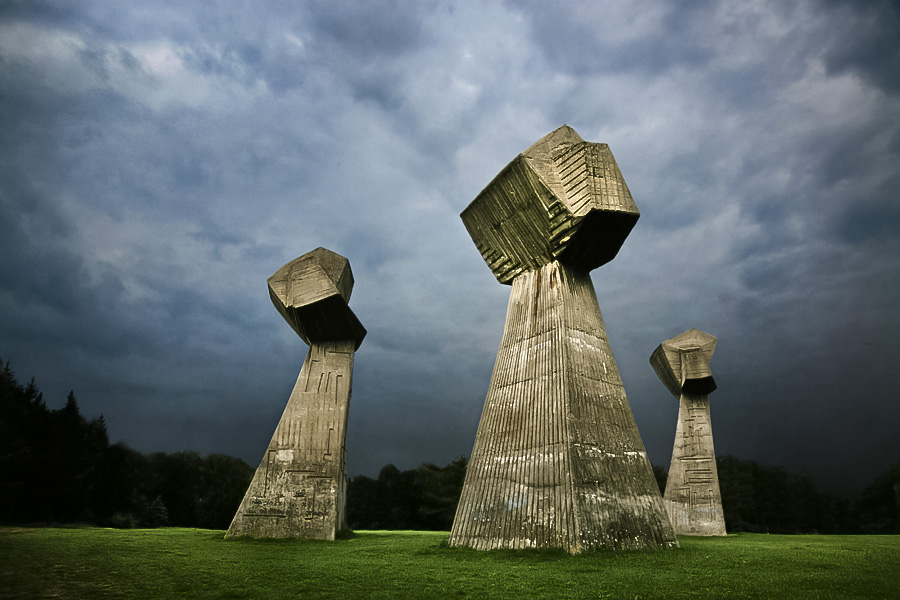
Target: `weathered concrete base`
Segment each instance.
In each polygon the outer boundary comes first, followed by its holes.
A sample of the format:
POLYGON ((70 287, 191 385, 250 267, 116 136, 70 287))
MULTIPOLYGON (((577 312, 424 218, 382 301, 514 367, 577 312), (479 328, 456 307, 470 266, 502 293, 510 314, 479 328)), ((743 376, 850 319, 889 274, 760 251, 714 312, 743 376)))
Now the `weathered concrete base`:
POLYGON ((613 358, 589 274, 555 262, 522 274, 513 280, 505 328, 449 543, 484 550, 499 548, 559 547, 573 553, 597 548, 638 549, 678 546, 613 358))
POLYGON ((726 536, 726 530, 717 473, 710 420, 708 395, 692 395, 683 393, 680 397, 678 421, 672 458, 664 496, 664 504, 676 534, 710 536, 726 536))
POLYGON ((288 403, 268 447, 240 506, 226 534, 226 538, 241 536, 268 538, 292 537, 333 540, 341 531, 346 530, 346 480, 345 445, 355 341, 315 343, 311 345, 288 403))

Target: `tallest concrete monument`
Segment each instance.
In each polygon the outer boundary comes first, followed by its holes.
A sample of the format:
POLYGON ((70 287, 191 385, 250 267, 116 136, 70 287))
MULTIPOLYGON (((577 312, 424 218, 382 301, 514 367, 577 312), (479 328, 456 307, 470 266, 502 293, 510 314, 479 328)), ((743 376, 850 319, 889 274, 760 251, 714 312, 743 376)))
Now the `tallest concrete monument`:
POLYGON ((563 125, 517 156, 462 213, 461 218, 488 266, 500 282, 512 286, 503 335, 449 542, 481 549, 541 547, 559 547, 574 552, 597 548, 636 549, 678 545, 633 418, 607 337, 589 272, 613 259, 640 215, 607 144, 585 142, 573 129, 563 125))

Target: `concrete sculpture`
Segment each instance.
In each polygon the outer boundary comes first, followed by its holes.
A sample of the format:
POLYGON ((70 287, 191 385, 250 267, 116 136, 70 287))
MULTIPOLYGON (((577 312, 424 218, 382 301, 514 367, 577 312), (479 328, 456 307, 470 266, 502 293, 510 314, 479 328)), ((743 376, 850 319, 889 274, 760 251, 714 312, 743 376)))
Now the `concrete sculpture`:
POLYGON ((664 497, 664 504, 674 529, 678 534, 711 536, 726 535, 711 428, 708 395, 717 388, 708 365, 716 346, 717 338, 697 329, 691 329, 662 343, 651 355, 650 364, 667 388, 679 401, 679 411, 672 457, 664 497))
POLYGON ((280 421, 240 506, 226 534, 226 538, 241 536, 273 538, 293 537, 332 540, 346 528, 346 434, 354 354, 367 332, 347 305, 354 283, 348 259, 323 248, 318 248, 284 265, 268 279, 269 294, 276 308, 296 332, 310 347, 296 383, 280 421))
POLYGON ((573 553, 595 548, 642 549, 677 545, 610 348, 589 271, 613 259, 640 215, 607 144, 587 143, 572 129, 564 125, 535 143, 511 162, 460 215, 468 231, 497 280, 512 287, 503 335, 449 542, 484 550, 498 548, 557 547, 573 553))

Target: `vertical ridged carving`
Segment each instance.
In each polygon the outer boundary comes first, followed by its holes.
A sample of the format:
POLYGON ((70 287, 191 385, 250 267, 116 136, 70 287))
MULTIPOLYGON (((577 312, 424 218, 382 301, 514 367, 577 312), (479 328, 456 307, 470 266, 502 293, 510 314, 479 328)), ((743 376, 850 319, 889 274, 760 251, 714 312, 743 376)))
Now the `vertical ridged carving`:
POLYGON ((346 528, 346 439, 354 353, 367 333, 347 305, 353 282, 347 259, 323 248, 319 248, 283 266, 268 281, 270 295, 277 309, 310 347, 290 397, 261 462, 226 534, 226 538, 241 536, 276 538, 293 537, 332 540, 346 528))
POLYGON ((677 545, 618 373, 588 271, 611 259, 638 217, 631 197, 605 144, 588 144, 565 125, 537 142, 505 168, 461 215, 468 230, 498 280, 512 285, 505 328, 449 542, 485 550, 497 548, 558 547, 573 552, 599 548, 634 549, 677 545), (597 198, 606 190, 593 179, 614 178, 618 196, 597 198), (598 245, 591 237, 604 239, 608 245, 602 253, 568 250, 598 245), (619 213, 613 220, 596 219, 598 212, 619 213))
POLYGON ((679 399, 679 411, 672 457, 664 497, 664 505, 677 534, 713 536, 726 535, 711 427, 708 396, 717 387, 708 366, 718 339, 698 329, 691 329, 662 343, 652 354, 650 361, 655 371, 672 394, 679 399))

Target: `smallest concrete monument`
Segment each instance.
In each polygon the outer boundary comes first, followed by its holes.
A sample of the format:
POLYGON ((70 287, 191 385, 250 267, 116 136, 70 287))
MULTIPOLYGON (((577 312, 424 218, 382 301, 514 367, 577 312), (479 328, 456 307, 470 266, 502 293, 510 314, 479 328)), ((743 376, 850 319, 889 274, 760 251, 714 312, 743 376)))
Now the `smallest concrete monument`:
POLYGON ((284 265, 268 279, 269 293, 275 307, 296 332, 310 347, 287 405, 259 466, 226 534, 226 538, 235 537, 333 539, 346 528, 346 434, 354 354, 367 332, 347 305, 353 285, 353 277, 347 259, 324 248, 318 248, 284 265))
POLYGON ((697 329, 691 329, 662 343, 651 355, 650 362, 655 371, 667 388, 679 401, 679 412, 673 451, 664 497, 664 505, 676 534, 713 536, 726 535, 710 420, 708 395, 717 387, 708 366, 715 349, 718 338, 697 329))

